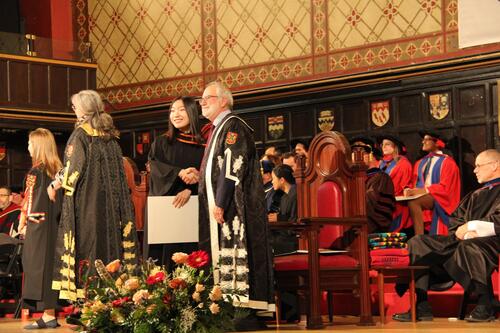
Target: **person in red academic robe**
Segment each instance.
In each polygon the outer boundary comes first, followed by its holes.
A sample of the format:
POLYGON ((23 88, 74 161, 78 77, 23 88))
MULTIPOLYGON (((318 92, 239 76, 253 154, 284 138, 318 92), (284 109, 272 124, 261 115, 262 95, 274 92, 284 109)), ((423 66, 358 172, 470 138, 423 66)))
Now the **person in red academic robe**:
POLYGON ((20 213, 21 209, 19 206, 12 202, 12 194, 11 189, 5 186, 0 186, 0 232, 3 233, 10 234, 13 229, 17 232, 17 227, 20 213))
MULTIPOLYGON (((402 196, 404 189, 412 186, 412 173, 413 169, 409 160, 404 156, 406 153, 406 147, 400 139, 391 135, 380 135, 377 139, 383 153, 383 158, 378 165, 380 169, 390 176, 394 186, 394 196, 402 196)), ((411 222, 409 219, 409 213, 407 205, 401 202, 396 202, 393 218, 389 231, 394 232, 398 232, 411 226, 411 222)))
POLYGON ((425 130, 419 132, 422 138, 422 150, 428 153, 426 156, 416 162, 413 170, 413 187, 405 190, 404 195, 408 197, 414 197, 407 201, 410 214, 414 226, 415 234, 424 234, 424 226, 431 235, 446 235, 448 231, 449 217, 453 211, 457 208, 460 198, 460 176, 458 167, 453 158, 443 153, 442 149, 446 147, 444 141, 438 134, 425 130))

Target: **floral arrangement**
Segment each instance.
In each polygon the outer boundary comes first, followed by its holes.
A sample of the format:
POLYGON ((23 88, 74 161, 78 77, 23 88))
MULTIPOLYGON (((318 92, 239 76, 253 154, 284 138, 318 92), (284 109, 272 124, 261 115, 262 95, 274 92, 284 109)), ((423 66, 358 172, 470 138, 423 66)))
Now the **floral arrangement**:
POLYGON ((234 295, 229 296, 223 295, 220 287, 211 283, 211 276, 200 269, 208 263, 208 254, 203 251, 196 251, 190 254, 178 252, 173 255, 172 259, 176 264, 175 270, 169 275, 163 267, 157 266, 151 259, 143 263, 136 277, 126 273, 119 260, 115 260, 106 266, 98 259, 95 263, 96 269, 99 275, 87 279, 87 285, 85 289, 86 297, 81 306, 80 330, 84 330, 88 332, 132 332, 136 333, 163 332, 181 333, 186 332, 211 333, 222 332, 233 329, 233 318, 243 314, 238 314, 232 304, 234 295))

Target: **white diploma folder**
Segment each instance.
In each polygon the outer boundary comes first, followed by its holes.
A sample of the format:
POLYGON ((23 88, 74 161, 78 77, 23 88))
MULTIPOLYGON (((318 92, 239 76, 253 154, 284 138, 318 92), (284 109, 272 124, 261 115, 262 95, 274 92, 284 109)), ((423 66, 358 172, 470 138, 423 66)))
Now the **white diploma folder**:
POLYGON ((198 242, 198 195, 192 195, 187 203, 182 208, 176 208, 172 205, 175 196, 150 196, 147 200, 147 234, 148 244, 164 244, 171 243, 198 242))

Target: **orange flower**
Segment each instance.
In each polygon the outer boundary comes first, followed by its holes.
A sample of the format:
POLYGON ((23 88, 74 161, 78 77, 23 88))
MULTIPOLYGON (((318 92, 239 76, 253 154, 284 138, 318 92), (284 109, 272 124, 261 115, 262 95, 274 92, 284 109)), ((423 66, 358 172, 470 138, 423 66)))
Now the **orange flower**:
POLYGON ((181 252, 177 252, 172 255, 172 260, 177 264, 184 264, 186 263, 189 256, 188 254, 181 252))
POLYGON ((106 264, 106 269, 109 273, 113 273, 118 271, 120 269, 121 263, 119 259, 117 259, 111 262, 107 265, 106 264))
POLYGON ((222 292, 220 287, 218 286, 214 286, 212 290, 209 295, 210 300, 215 301, 217 301, 221 299, 222 297, 222 292))
POLYGON ((209 307, 210 310, 212 314, 216 314, 220 312, 220 308, 218 304, 214 303, 212 303, 209 307))
POLYGON ((136 278, 131 278, 124 282, 124 288, 130 291, 136 290, 139 286, 139 280, 136 278))

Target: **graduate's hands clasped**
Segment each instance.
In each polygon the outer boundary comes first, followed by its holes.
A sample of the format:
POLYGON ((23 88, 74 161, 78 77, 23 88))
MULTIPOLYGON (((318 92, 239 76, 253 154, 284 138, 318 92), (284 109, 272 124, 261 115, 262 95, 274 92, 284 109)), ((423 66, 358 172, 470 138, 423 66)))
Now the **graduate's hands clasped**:
POLYGON ((196 168, 192 167, 188 167, 190 168, 183 169, 180 171, 178 175, 184 183, 190 185, 198 183, 199 179, 199 172, 196 168))

